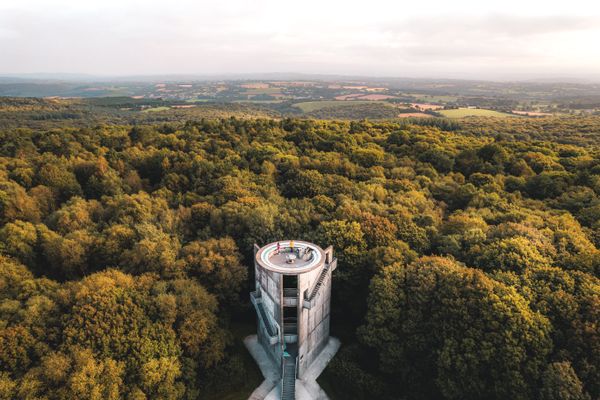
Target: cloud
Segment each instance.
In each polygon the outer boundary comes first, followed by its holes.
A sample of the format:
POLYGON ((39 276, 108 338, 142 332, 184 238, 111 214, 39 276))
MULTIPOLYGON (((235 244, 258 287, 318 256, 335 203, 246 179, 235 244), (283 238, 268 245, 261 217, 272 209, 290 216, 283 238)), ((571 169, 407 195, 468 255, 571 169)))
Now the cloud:
POLYGON ((382 27, 382 31, 392 35, 401 36, 407 33, 417 36, 426 36, 438 38, 467 37, 473 37, 482 35, 489 37, 527 38, 539 35, 554 34, 577 31, 596 30, 600 27, 600 16, 578 16, 560 15, 538 16, 525 16, 502 14, 489 14, 491 15, 471 16, 437 15, 412 18, 402 21, 389 22, 382 27))
POLYGON ((474 67, 516 68, 554 65, 558 69, 570 61, 581 62, 583 58, 599 64, 600 58, 597 46, 589 46, 586 50, 582 43, 589 44, 592 38, 600 39, 600 18, 593 16, 515 16, 500 14, 492 15, 470 16, 435 15, 426 17, 420 16, 383 24, 373 27, 382 36, 373 43, 349 46, 346 50, 375 59, 383 59, 390 63, 421 65, 445 65, 449 67, 457 67, 462 66, 466 69, 474 67))
POLYGON ((423 74, 444 76, 450 71, 461 71, 467 76, 507 70, 518 71, 553 70, 587 71, 600 69, 600 16, 592 9, 583 17, 551 7, 539 8, 514 0, 505 0, 502 9, 514 9, 527 14, 518 15, 498 12, 486 4, 474 7, 469 0, 456 0, 452 3, 434 0, 407 8, 399 2, 374 0, 370 3, 335 0, 307 0, 301 4, 271 0, 230 0, 226 2, 181 0, 169 2, 149 0, 112 0, 75 2, 70 0, 22 0, 9 5, 0 1, 0 72, 77 72, 103 74, 266 72, 280 71, 373 74, 423 74))

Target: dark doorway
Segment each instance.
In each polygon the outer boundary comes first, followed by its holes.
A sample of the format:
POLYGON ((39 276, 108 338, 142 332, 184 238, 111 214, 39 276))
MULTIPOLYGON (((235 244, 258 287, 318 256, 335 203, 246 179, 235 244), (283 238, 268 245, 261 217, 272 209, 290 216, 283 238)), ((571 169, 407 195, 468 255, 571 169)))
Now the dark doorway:
POLYGON ((283 275, 283 287, 286 288, 292 288, 296 289, 298 285, 298 276, 296 275, 283 275))

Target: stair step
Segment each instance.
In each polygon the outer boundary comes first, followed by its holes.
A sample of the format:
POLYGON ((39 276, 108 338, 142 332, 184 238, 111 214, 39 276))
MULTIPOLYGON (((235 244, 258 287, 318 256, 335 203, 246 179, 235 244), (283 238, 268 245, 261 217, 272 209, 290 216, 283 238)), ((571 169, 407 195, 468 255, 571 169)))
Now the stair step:
POLYGON ((328 265, 323 268, 323 269, 312 291, 308 300, 312 300, 315 296, 318 291, 319 291, 320 287, 323 283, 327 276, 327 274, 329 270, 329 265, 328 265))
POLYGON ((295 358, 291 357, 284 358, 284 363, 283 370, 284 374, 282 392, 282 400, 295 400, 295 376, 296 362, 295 358))

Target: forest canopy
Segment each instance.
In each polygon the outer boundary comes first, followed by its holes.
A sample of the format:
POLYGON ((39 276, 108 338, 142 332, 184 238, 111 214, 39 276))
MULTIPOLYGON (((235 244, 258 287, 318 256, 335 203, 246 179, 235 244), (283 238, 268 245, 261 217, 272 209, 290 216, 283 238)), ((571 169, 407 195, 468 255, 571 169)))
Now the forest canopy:
POLYGON ((333 278, 332 333, 341 337, 343 345, 322 378, 336 383, 328 392, 333 398, 384 399, 600 399, 600 197, 599 118, 520 120, 473 119, 459 124, 436 120, 413 122, 332 121, 213 118, 153 124, 96 124, 74 127, 67 122, 0 130, 0 399, 212 399, 243 384, 247 373, 232 325, 242 319, 253 321, 247 295, 252 283, 252 245, 293 237, 333 246, 339 265, 333 278))

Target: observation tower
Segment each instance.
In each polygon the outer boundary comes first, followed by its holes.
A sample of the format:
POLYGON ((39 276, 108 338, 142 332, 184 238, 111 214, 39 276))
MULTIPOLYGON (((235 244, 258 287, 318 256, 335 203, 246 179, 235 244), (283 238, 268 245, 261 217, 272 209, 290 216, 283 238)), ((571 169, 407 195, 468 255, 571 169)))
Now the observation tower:
POLYGON ((280 398, 286 400, 295 398, 295 379, 303 379, 328 343, 330 327, 330 305, 332 272, 336 269, 337 261, 333 256, 333 250, 331 246, 324 250, 315 244, 298 240, 287 240, 268 244, 264 247, 254 246, 255 259, 255 291, 251 293, 251 301, 257 313, 258 326, 257 331, 258 342, 268 356, 281 370, 280 398))

